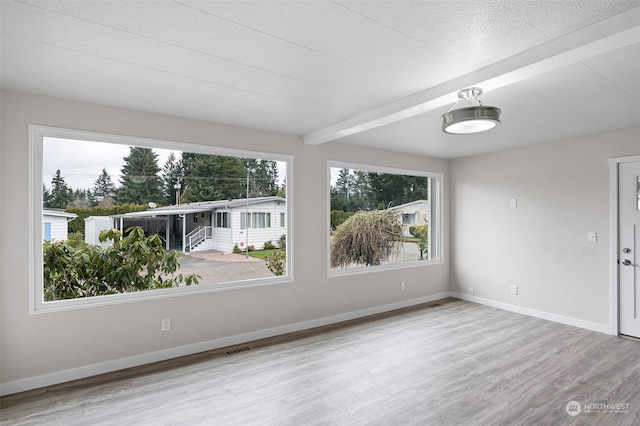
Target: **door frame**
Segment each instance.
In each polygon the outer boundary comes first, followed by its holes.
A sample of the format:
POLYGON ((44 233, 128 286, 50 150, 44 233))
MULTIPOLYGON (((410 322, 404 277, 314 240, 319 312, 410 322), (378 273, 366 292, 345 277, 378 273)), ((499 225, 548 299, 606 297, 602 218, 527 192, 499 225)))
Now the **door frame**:
POLYGON ((610 324, 611 334, 615 335, 619 335, 619 287, 620 283, 619 272, 619 208, 619 165, 625 163, 640 162, 640 155, 634 155, 630 156, 609 158, 610 180, 610 324))

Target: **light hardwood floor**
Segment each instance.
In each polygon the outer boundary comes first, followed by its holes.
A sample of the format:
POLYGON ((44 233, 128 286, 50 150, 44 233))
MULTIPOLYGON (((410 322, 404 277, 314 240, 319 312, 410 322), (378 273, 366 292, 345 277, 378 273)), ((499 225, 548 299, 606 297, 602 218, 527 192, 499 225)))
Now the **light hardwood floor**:
POLYGON ((561 425, 565 424, 640 425, 640 343, 449 298, 436 304, 428 304, 354 321, 249 344, 252 350, 227 357, 219 350, 1 398, 1 425, 45 424, 50 425, 316 425, 561 425), (582 411, 574 417, 565 410, 570 401, 577 401, 582 411))

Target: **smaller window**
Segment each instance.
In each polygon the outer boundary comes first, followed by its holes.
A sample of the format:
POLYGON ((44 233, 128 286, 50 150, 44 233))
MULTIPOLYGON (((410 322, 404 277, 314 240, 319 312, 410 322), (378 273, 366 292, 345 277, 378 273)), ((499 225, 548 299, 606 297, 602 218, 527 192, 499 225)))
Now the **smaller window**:
POLYGON ((198 215, 199 214, 195 213, 193 215, 193 222, 196 223, 198 222, 198 215))
POLYGON ((271 213, 257 212, 259 213, 249 213, 249 222, 251 228, 271 228, 271 213))
POLYGON ((218 228, 227 228, 229 227, 228 222, 228 212, 216 212, 214 226, 218 228))
POLYGON ((44 240, 47 241, 51 241, 51 223, 49 222, 44 222, 44 240))
POLYGON ((285 213, 280 213, 280 227, 284 228, 285 226, 286 228, 285 217, 285 213))
POLYGON ((415 214, 403 214, 402 218, 403 224, 408 225, 412 225, 416 224, 416 219, 415 214))

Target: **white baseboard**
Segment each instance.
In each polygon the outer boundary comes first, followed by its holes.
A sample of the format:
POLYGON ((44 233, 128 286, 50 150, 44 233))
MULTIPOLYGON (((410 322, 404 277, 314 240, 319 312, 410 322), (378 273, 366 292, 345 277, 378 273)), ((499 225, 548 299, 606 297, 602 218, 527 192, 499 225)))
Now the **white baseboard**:
POLYGON ((613 329, 609 326, 537 310, 531 309, 457 292, 443 292, 437 294, 354 311, 322 318, 295 323, 213 340, 163 350, 76 368, 0 384, 0 396, 26 391, 124 369, 235 345, 294 332, 337 323, 430 302, 451 297, 525 315, 581 328, 611 335, 616 335, 613 329))
POLYGON ((471 296, 457 292, 450 292, 450 296, 460 299, 501 309, 554 322, 560 323, 585 329, 611 335, 617 335, 617 333, 609 326, 555 314, 496 301, 475 296, 471 296))
POLYGON ((406 300, 389 304, 301 322, 271 328, 242 334, 163 350, 80 367, 0 384, 0 396, 12 394, 53 385, 138 366, 235 345, 294 332, 337 323, 434 301, 450 297, 449 291, 415 299, 406 300))

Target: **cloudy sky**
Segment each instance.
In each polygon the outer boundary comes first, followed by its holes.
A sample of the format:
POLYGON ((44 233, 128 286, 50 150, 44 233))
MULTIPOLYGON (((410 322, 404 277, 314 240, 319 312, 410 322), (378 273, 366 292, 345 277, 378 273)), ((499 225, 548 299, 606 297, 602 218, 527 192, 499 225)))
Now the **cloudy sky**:
MULTIPOLYGON (((129 154, 129 146, 115 144, 51 138, 45 138, 43 145, 43 182, 49 188, 51 184, 51 179, 59 169, 68 186, 74 189, 92 189, 96 180, 101 173, 103 168, 107 170, 115 186, 119 186, 120 171, 123 165, 123 158, 129 154)), ((161 170, 171 151, 167 150, 154 148, 154 152, 158 153, 158 164, 161 170)), ((179 158, 181 153, 174 151, 175 155, 179 158)))
MULTIPOLYGON (((105 143, 52 138, 46 137, 43 143, 43 183, 50 189, 52 178, 58 169, 68 186, 73 189, 93 189, 96 180, 105 167, 116 187, 120 186, 119 181, 122 167, 124 163, 123 158, 129 154, 129 146, 110 143, 105 143)), ((153 148, 154 153, 158 154, 158 166, 162 169, 172 151, 179 160, 181 151, 174 151, 163 149, 153 148)), ((282 184, 286 175, 286 166, 284 162, 278 161, 279 184, 282 184)))

